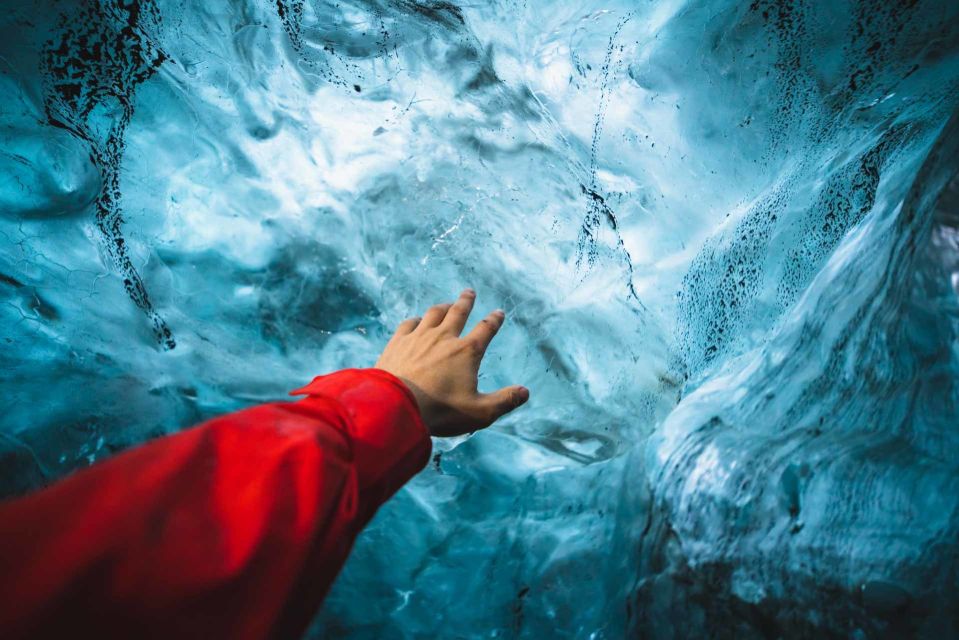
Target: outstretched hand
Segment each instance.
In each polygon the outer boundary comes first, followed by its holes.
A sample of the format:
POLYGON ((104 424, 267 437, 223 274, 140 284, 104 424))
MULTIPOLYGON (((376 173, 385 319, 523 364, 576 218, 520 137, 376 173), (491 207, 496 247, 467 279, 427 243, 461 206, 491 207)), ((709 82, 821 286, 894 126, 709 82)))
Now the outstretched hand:
POLYGON ((439 304, 429 308, 422 318, 410 318, 400 324, 375 365, 403 380, 415 396, 424 422, 433 436, 456 436, 487 427, 498 418, 526 402, 530 391, 519 385, 508 386, 491 393, 480 393, 477 388, 479 366, 488 346, 504 322, 505 314, 502 310, 493 311, 482 320, 464 337, 460 337, 472 310, 476 295, 472 289, 465 289, 455 303, 439 304))

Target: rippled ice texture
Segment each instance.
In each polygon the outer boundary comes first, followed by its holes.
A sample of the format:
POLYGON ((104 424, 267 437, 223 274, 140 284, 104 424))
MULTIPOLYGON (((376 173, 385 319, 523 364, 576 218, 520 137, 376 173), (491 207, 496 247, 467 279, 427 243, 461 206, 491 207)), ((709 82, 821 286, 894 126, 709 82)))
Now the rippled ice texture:
POLYGON ((959 189, 947 187, 958 166, 959 4, 948 2, 501 2, 146 1, 8 2, 1 21, 0 287, 3 336, 2 484, 6 494, 19 493, 134 443, 255 402, 275 399, 319 372, 371 364, 396 322, 472 284, 483 312, 503 305, 510 319, 485 363, 484 387, 522 381, 533 390, 530 405, 482 434, 435 444, 435 459, 364 532, 314 628, 316 637, 811 637, 957 634, 959 504, 957 314, 959 189))

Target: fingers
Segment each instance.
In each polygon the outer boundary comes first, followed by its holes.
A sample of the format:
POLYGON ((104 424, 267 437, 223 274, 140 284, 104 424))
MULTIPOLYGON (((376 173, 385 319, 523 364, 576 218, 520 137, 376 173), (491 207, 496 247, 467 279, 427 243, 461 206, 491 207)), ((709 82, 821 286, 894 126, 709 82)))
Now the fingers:
POLYGON ((449 309, 442 323, 442 327, 453 333, 457 337, 461 334, 471 312, 476 298, 476 293, 472 289, 466 288, 460 295, 458 299, 449 309))
POLYGON ((480 394, 481 403, 485 405, 486 412, 491 418, 491 423, 507 413, 517 408, 529 400, 529 390, 523 386, 517 385, 512 385, 487 394, 480 394))
POLYGON ((421 322, 421 318, 417 317, 413 317, 405 320, 399 324, 395 332, 395 335, 405 335, 411 333, 419 324, 421 322))
POLYGON ((465 339, 473 344, 477 354, 482 357, 489 345, 491 341, 502 325, 505 319, 505 314, 502 310, 498 309, 489 314, 474 327, 465 339))
POLYGON ((448 303, 433 305, 425 312, 419 325, 422 328, 432 328, 440 325, 448 312, 452 305, 448 303))

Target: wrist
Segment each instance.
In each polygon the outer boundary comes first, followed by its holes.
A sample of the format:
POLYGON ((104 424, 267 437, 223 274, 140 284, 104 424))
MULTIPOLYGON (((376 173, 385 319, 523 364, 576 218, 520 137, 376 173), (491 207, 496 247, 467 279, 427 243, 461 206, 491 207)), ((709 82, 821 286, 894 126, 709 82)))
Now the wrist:
POLYGON ((406 377, 389 372, 397 378, 406 387, 413 399, 420 417, 430 434, 433 435, 433 427, 431 423, 431 412, 428 411, 430 404, 429 397, 414 383, 406 377))

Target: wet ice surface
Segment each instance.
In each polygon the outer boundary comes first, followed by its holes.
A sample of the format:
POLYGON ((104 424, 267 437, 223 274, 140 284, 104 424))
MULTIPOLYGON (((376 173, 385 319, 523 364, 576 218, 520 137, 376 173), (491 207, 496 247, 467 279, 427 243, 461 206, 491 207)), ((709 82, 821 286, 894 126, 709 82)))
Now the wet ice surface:
POLYGON ((501 305, 510 318, 486 360, 483 387, 522 382, 533 390, 530 406, 474 437, 436 442, 433 462, 380 513, 362 537, 316 622, 316 637, 681 637, 694 632, 719 637, 949 635, 959 633, 951 606, 958 583, 959 488, 956 290, 959 286, 959 188, 947 186, 956 170, 959 32, 955 3, 801 3, 343 2, 102 2, 14 3, 1 19, 0 287, 3 340, 2 484, 6 494, 21 492, 135 443, 255 402, 276 399, 320 372, 372 363, 395 323, 471 284, 483 312, 501 305))

